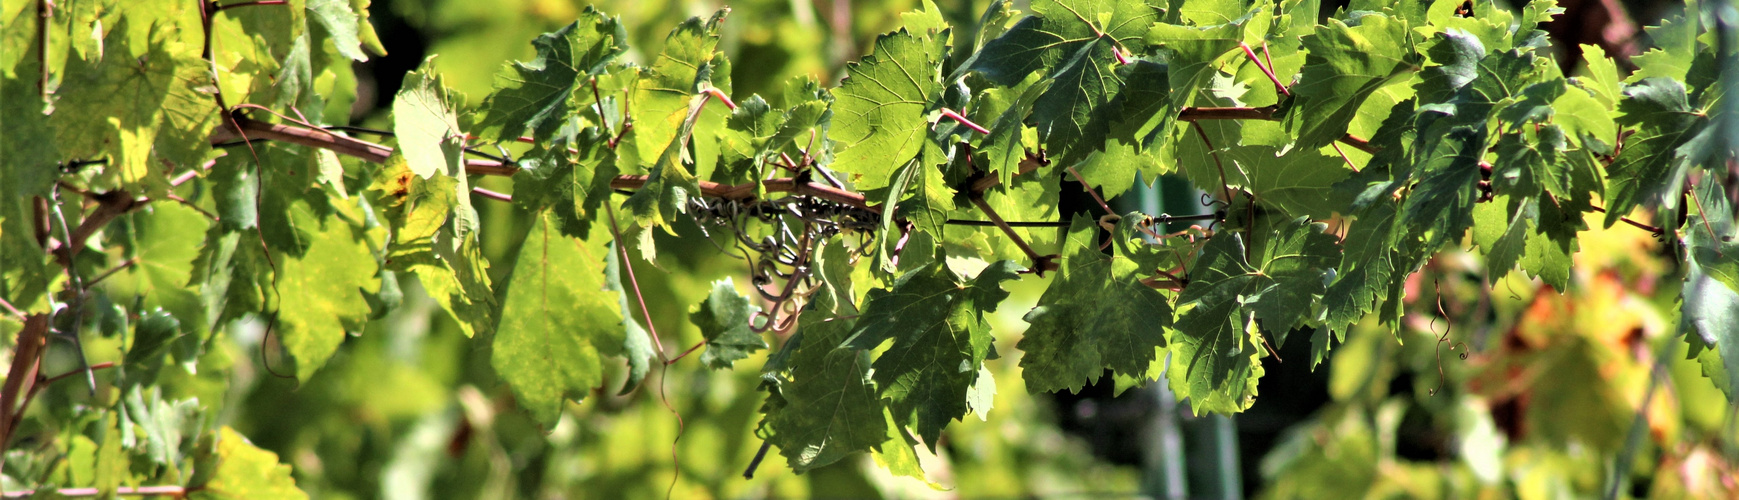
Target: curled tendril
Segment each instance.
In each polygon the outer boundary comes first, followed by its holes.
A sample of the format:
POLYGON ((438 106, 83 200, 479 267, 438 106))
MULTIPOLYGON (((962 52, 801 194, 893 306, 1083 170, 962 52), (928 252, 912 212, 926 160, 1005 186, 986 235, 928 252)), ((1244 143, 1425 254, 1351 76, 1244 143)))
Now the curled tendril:
POLYGON ((1446 382, 1446 376, 1441 355, 1442 346, 1449 344, 1451 351, 1459 351, 1457 357, 1462 360, 1467 360, 1470 355, 1467 344, 1463 341, 1450 342, 1449 335, 1453 327, 1453 321, 1446 312, 1443 301, 1440 283, 1434 279, 1434 290, 1436 294, 1437 310, 1438 316, 1433 316, 1428 327, 1438 338, 1433 352, 1437 362, 1437 369, 1439 376, 1439 386, 1428 391, 1428 396, 1434 396, 1443 389, 1446 382), (1446 327, 1439 335, 1434 328, 1438 317, 1442 317, 1446 327))
POLYGON ((748 263, 749 280, 757 295, 767 302, 766 310, 757 312, 748 319, 749 327, 758 333, 770 331, 784 335, 796 327, 798 317, 816 289, 817 280, 813 273, 813 257, 822 242, 843 234, 852 234, 858 237, 856 254, 872 247, 875 231, 880 228, 881 214, 870 210, 803 195, 793 195, 769 200, 741 200, 725 198, 694 198, 689 201, 689 214, 713 244, 718 245, 706 227, 711 226, 730 234, 728 240, 732 252, 748 263), (752 227, 751 221, 760 222, 761 228, 752 227))

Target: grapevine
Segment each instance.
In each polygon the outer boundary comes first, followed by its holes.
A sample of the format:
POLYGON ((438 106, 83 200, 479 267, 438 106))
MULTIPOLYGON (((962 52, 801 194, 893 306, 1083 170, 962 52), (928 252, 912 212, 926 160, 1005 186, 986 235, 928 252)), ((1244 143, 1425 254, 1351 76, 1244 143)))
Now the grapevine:
MULTIPOLYGON (((929 1, 846 66, 837 85, 800 76, 773 97, 732 93, 733 64, 720 42, 730 9, 677 24, 658 53, 632 55, 623 22, 589 6, 570 24, 530 41, 537 57, 500 67, 490 94, 469 101, 450 88, 434 57, 408 76, 391 103, 390 129, 351 124, 343 112, 356 97, 351 64, 381 53, 363 1, 174 1, 57 10, 53 1, 7 3, 0 164, 0 331, 13 342, 0 404, 0 443, 8 490, 49 466, 19 449, 81 433, 128 432, 175 406, 153 388, 168 366, 196 367, 247 328, 259 328, 265 368, 305 384, 348 348, 345 341, 398 310, 401 282, 415 282, 488 358, 515 405, 545 430, 556 429, 572 402, 606 396, 607 377, 623 372, 622 395, 636 390, 656 360, 668 367, 696 351, 707 369, 758 372, 758 450, 744 477, 774 451, 798 474, 871 452, 897 474, 923 478, 915 453, 936 450, 952 422, 989 411, 998 384, 985 361, 1018 356, 1022 386, 1033 392, 1079 391, 1106 378, 1165 385, 1197 413, 1237 414, 1256 405, 1258 382, 1288 342, 1308 342, 1314 368, 1368 318, 1401 335, 1411 314, 1444 318, 1434 346, 1470 360, 1436 284, 1428 308, 1416 281, 1441 255, 1477 249, 1487 284, 1519 271, 1556 291, 1573 290, 1572 261, 1591 225, 1635 228, 1655 238, 1683 285, 1677 330, 1711 383, 1733 402, 1739 372, 1739 246, 1735 237, 1738 54, 1730 4, 1689 5, 1686 15, 1661 28, 1628 77, 1592 45, 1572 77, 1560 69, 1542 25, 1561 12, 1552 0, 1533 0, 1513 12, 1486 2, 1357 2, 1320 18, 1314 1, 1036 0, 1023 16, 995 0, 976 26, 951 26, 929 1), (670 245, 709 245, 735 266, 688 314, 704 340, 683 352, 659 336, 655 311, 676 300, 634 277, 670 245), (1118 212, 1116 195, 1164 176, 1185 180, 1201 192, 1198 214, 1118 212), (996 349, 992 317, 1008 309, 1011 282, 1048 279, 1013 353, 996 349), (85 392, 74 409, 42 409, 39 394, 70 378, 85 392), (491 263, 481 234, 514 234, 511 258, 491 263), (509 205, 530 223, 489 221, 474 204, 509 205), (1060 213, 1062 191, 1085 190, 1094 212, 1060 213), (45 367, 63 349, 77 363, 51 375, 45 367), (164 254, 179 238, 193 256, 164 254)), ((300 496, 287 466, 228 427, 187 423, 189 430, 60 495, 300 496)))

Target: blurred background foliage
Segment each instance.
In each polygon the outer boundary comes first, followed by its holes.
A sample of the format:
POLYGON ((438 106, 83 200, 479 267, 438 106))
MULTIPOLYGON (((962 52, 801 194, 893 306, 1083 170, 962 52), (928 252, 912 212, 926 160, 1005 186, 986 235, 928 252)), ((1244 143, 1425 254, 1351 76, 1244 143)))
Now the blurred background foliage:
MULTIPOLYGON (((988 417, 950 426, 935 454, 920 453, 929 481, 891 476, 866 455, 800 476, 771 459, 750 480, 741 477, 761 443, 754 433, 763 396, 755 392, 766 350, 734 371, 714 372, 689 359, 654 373, 636 393, 615 395, 625 376, 620 366, 601 389, 568 409, 554 429, 543 429, 519 410, 489 365, 488 342, 469 341, 412 279, 403 279, 404 304, 349 341, 307 384, 273 375, 285 367, 261 363, 263 333, 258 323, 202 356, 199 373, 166 366, 162 394, 144 395, 153 404, 195 397, 220 419, 294 466, 298 485, 317 498, 719 498, 795 497, 914 498, 1128 497, 1143 492, 1142 429, 1157 407, 1148 391, 1118 392, 1109 378, 1079 395, 1032 396, 1022 386, 1015 355, 989 361, 1000 389, 988 417)), ((1623 225, 1584 234, 1571 287, 1562 293, 1516 273, 1487 284, 1478 255, 1443 253, 1410 283, 1409 326, 1397 337, 1372 323, 1358 330, 1323 365, 1312 368, 1305 331, 1280 348, 1281 361, 1262 381, 1256 406, 1236 419, 1238 460, 1228 464, 1186 463, 1192 471, 1231 466, 1245 494, 1275 498, 1567 498, 1599 495, 1615 455, 1635 453, 1625 494, 1670 498, 1739 498, 1734 415, 1675 334, 1677 285, 1669 247, 1623 225), (1639 407, 1648 426, 1632 429, 1639 407)), ((477 105, 503 62, 532 58, 531 38, 572 21, 587 3, 567 0, 400 0, 370 6, 371 19, 388 54, 357 65, 353 122, 382 128, 401 77, 430 56, 447 82, 477 105)), ((777 96, 787 78, 805 75, 836 83, 843 67, 919 1, 748 0, 731 3, 722 48, 733 61, 733 94, 777 96)), ((704 245, 662 245, 656 265, 637 262, 641 286, 682 300, 647 305, 669 346, 693 346, 701 337, 686 315, 718 279, 743 274, 742 263, 704 245)), ((597 4, 630 27, 630 60, 644 63, 674 24, 725 6, 716 0, 631 0, 597 4)), ((131 216, 125 235, 158 255, 195 254, 197 242, 171 240, 151 231, 202 217, 189 208, 165 205, 131 216)), ((995 323, 999 352, 1013 353, 1025 324, 1019 319, 1046 286, 1041 279, 1016 282, 995 323)), ((1667 6, 1580 1, 1632 22, 1625 44, 1647 39, 1634 27, 1653 22, 1667 6)), ((937 2, 951 23, 970 31, 988 1, 937 2)), ((524 228, 529 218, 506 204, 479 204, 484 225, 524 228)), ((519 230, 485 231, 487 258, 510 263, 519 230)), ((149 270, 117 276, 115 297, 151 285, 149 270)), ((75 383, 45 393, 47 409, 87 396, 75 383)), ((1557 46, 1607 43, 1565 28, 1557 46)), ((510 191, 510 180, 489 177, 484 186, 510 191)), ((86 351, 95 354, 120 350, 91 344, 86 351)))

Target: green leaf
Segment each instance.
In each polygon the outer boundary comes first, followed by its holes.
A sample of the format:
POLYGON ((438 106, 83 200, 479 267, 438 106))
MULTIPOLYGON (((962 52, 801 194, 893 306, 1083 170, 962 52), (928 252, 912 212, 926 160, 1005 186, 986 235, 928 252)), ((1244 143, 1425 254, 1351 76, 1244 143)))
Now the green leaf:
POLYGON ((1298 135, 1298 148, 1313 149, 1327 146, 1340 138, 1365 99, 1391 81, 1417 69, 1420 61, 1414 48, 1408 22, 1373 13, 1359 18, 1358 25, 1351 27, 1337 19, 1331 19, 1314 33, 1303 38, 1303 44, 1308 53, 1299 82, 1291 87, 1292 98, 1283 120, 1287 131, 1298 135))
MULTIPOLYGON (((1467 229, 1472 226, 1472 210, 1480 195, 1477 187, 1481 177, 1479 164, 1486 147, 1484 128, 1454 127, 1447 131, 1446 136, 1416 153, 1420 158, 1413 173, 1418 182, 1406 199, 1399 217, 1402 231, 1414 241, 1420 241, 1423 251, 1430 252, 1459 241, 1467 229)), ((1421 135, 1429 135, 1444 128, 1439 126, 1421 135)))
POLYGON ((1020 162, 1026 158, 1027 149, 1022 138, 1026 118, 1038 98, 1045 93, 1052 81, 1048 79, 1039 79, 1029 85, 1007 89, 997 88, 986 89, 980 97, 975 111, 982 113, 988 107, 982 102, 1000 100, 1013 97, 1012 101, 990 123, 990 134, 981 139, 977 151, 984 154, 985 168, 999 179, 1001 187, 1011 185, 1020 168, 1020 162))
POLYGON ((308 238, 307 251, 300 257, 281 260, 281 274, 277 280, 277 288, 283 291, 276 306, 276 320, 280 341, 296 362, 296 377, 304 382, 330 358, 350 331, 360 331, 371 310, 363 294, 378 291, 377 262, 365 241, 367 235, 344 220, 360 220, 360 211, 353 207, 338 207, 345 216, 319 216, 304 204, 298 203, 291 208, 290 217, 294 224, 309 231, 301 236, 308 238))
POLYGON ((976 54, 970 68, 1001 86, 1012 86, 1027 78, 1032 72, 1054 67, 1078 52, 1088 43, 1103 40, 1113 47, 1138 52, 1144 49, 1143 37, 1149 26, 1159 19, 1159 10, 1141 1, 1133 0, 1042 0, 1033 2, 1032 8, 1038 16, 1028 16, 988 43, 976 54))
POLYGON ((1334 189, 1334 185, 1347 178, 1351 171, 1347 169, 1345 160, 1337 156, 1328 156, 1319 151, 1295 148, 1283 151, 1271 146, 1256 145, 1232 148, 1220 153, 1228 162, 1227 180, 1229 184, 1249 190, 1260 204, 1278 209, 1288 216, 1309 216, 1315 219, 1327 219, 1337 212, 1346 211, 1352 200, 1334 189))
POLYGON ((305 500, 309 496, 297 488, 289 465, 279 464, 277 454, 256 447, 243 436, 226 425, 218 431, 216 448, 211 459, 202 462, 215 468, 207 482, 191 485, 188 498, 194 500, 305 500))
POLYGON ((832 168, 850 175, 850 180, 861 192, 886 187, 895 169, 920 153, 926 139, 929 123, 925 113, 941 92, 939 66, 946 56, 942 40, 920 38, 904 31, 881 35, 876 39, 874 53, 846 66, 847 77, 833 92, 835 100, 829 137, 838 143, 832 168))
POLYGON ((1190 270, 1190 283, 1179 296, 1182 311, 1177 318, 1175 334, 1170 339, 1174 354, 1172 386, 1181 395, 1189 397, 1196 412, 1234 413, 1247 409, 1254 400, 1256 379, 1262 375, 1259 359, 1267 352, 1257 345, 1264 342, 1255 324, 1279 337, 1277 344, 1283 343, 1285 333, 1307 320, 1314 303, 1325 293, 1330 271, 1341 262, 1341 253, 1334 237, 1323 233, 1325 226, 1302 217, 1258 231, 1255 246, 1246 251, 1241 233, 1221 233, 1210 239, 1190 270))
POLYGON ((307 9, 312 18, 320 23, 326 30, 339 54, 354 61, 367 61, 369 57, 361 51, 361 43, 358 37, 359 23, 363 23, 351 9, 350 0, 308 0, 307 9))
POLYGON ((697 17, 689 18, 671 31, 665 39, 663 49, 649 68, 642 70, 631 95, 631 107, 634 119, 634 144, 640 158, 657 158, 672 154, 667 150, 693 121, 695 96, 704 88, 716 88, 729 95, 731 87, 729 80, 730 71, 729 62, 717 48, 719 41, 719 27, 728 12, 726 8, 704 21, 697 17))
MULTIPOLYGON (((1477 205, 1474 209, 1474 243, 1486 250, 1486 276, 1494 282, 1506 276, 1515 266, 1525 252, 1531 224, 1528 210, 1519 209, 1512 212, 1504 207, 1511 205, 1511 196, 1499 196, 1490 202, 1477 205)), ((1532 203, 1523 202, 1518 204, 1528 208, 1535 207, 1532 203)))
POLYGON ((123 386, 153 385, 173 343, 181 333, 181 324, 173 315, 159 309, 141 317, 135 325, 133 341, 124 358, 124 363, 128 368, 123 386))
POLYGON ((1583 52, 1583 60, 1587 67, 1585 75, 1577 79, 1607 110, 1615 110, 1622 97, 1622 88, 1616 62, 1607 56, 1602 48, 1597 45, 1589 45, 1585 44, 1580 46, 1583 52))
MULTIPOLYGON (((29 196, 47 194, 59 171, 57 165, 62 159, 50 117, 44 114, 44 105, 32 79, 7 77, 0 80, 0 113, 7 118, 0 122, 0 185, 4 185, 8 205, 23 200, 29 196)), ((27 70, 38 71, 32 63, 27 70)))
MULTIPOLYGON (((691 98, 688 114, 677 133, 652 168, 645 183, 623 203, 639 225, 646 228, 661 227, 672 234, 669 225, 679 213, 686 213, 690 198, 701 194, 697 179, 685 164, 686 153, 695 123, 708 99, 706 95, 697 95, 691 98)), ((648 244, 641 247, 643 252, 650 248, 648 244)))
POLYGON ((475 224, 476 215, 469 205, 469 190, 461 191, 463 177, 440 175, 425 179, 411 172, 401 156, 394 155, 378 173, 372 190, 381 194, 374 206, 383 208, 392 230, 393 240, 387 248, 387 260, 392 270, 414 272, 429 295, 456 320, 462 331, 471 338, 480 332, 491 332, 495 324, 496 305, 487 270, 488 264, 481 252, 478 235, 474 229, 461 233, 462 226, 475 224))
POLYGON ((900 215, 913 222, 919 229, 939 238, 943 233, 949 213, 956 209, 955 192, 948 184, 942 163, 946 160, 933 148, 928 148, 921 159, 913 161, 911 165, 914 171, 909 187, 911 194, 900 206, 900 215))
POLYGON ((1676 206, 1679 191, 1690 165, 1689 159, 1679 149, 1707 125, 1708 119, 1693 113, 1684 86, 1677 81, 1659 77, 1645 79, 1626 87, 1619 108, 1618 124, 1627 128, 1635 127, 1636 132, 1625 139, 1622 150, 1607 169, 1605 226, 1610 227, 1634 208, 1650 200, 1658 200, 1670 207, 1676 206))
POLYGON ((1687 1, 1682 12, 1662 21, 1660 26, 1645 27, 1648 38, 1655 46, 1644 53, 1630 58, 1638 69, 1625 79, 1625 83, 1638 83, 1650 78, 1668 78, 1681 82, 1685 81, 1698 51, 1697 37, 1701 29, 1701 13, 1696 3, 1687 1))
POLYGON ((872 455, 876 463, 894 475, 913 478, 924 482, 934 490, 943 491, 948 489, 928 479, 923 470, 915 449, 917 442, 913 437, 896 423, 891 412, 884 409, 883 414, 885 427, 888 431, 887 441, 877 446, 872 455))
POLYGON ((612 193, 610 183, 618 173, 616 155, 606 145, 608 132, 592 127, 571 135, 571 127, 565 126, 553 138, 519 158, 520 171, 513 176, 513 203, 532 212, 548 209, 557 222, 561 234, 584 238, 590 234, 590 228, 612 193))
MULTIPOLYGON (((1358 213, 1355 223, 1351 224, 1343 242, 1346 252, 1335 279, 1326 291, 1322 300, 1326 316, 1325 325, 1338 336, 1344 335, 1352 326, 1374 310, 1381 300, 1394 300, 1388 295, 1389 286, 1394 280, 1403 279, 1410 269, 1395 269, 1399 257, 1393 245, 1398 203, 1386 202, 1374 205, 1358 213)), ((1327 351, 1318 351, 1319 357, 1313 363, 1320 362, 1320 355, 1327 351)))
POLYGON ((1012 260, 994 263, 972 280, 957 279, 940 258, 932 264, 901 276, 891 289, 872 289, 850 337, 843 345, 862 350, 870 350, 892 339, 892 345, 872 364, 875 382, 899 424, 914 428, 919 437, 933 449, 947 421, 960 418, 968 411, 967 392, 977 378, 978 369, 989 354, 991 337, 984 315, 995 310, 996 305, 1009 294, 1001 288, 1001 282, 1017 278, 1018 266, 1012 260))
MULTIPOLYGON (((827 286, 820 287, 807 311, 800 317, 797 333, 787 340, 786 350, 792 351, 785 364, 794 376, 778 382, 776 395, 783 398, 783 406, 768 413, 765 425, 773 431, 769 440, 778 446, 794 471, 803 472, 831 464, 853 453, 881 446, 897 428, 891 428, 870 376, 870 353, 842 345, 851 334, 858 311, 851 301, 849 283, 843 289, 827 286)), ((817 262, 826 283, 840 285, 849 273, 846 248, 837 241, 826 245, 817 262)))
POLYGON ((760 334, 753 330, 750 323, 754 315, 760 308, 751 304, 749 298, 737 292, 732 279, 728 278, 714 282, 712 290, 705 300, 690 309, 690 319, 701 331, 706 341, 707 350, 701 355, 701 362, 714 369, 732 368, 734 361, 746 358, 755 352, 769 347, 760 334))
MULTIPOLYGON (((1139 281, 1153 269, 1144 269, 1131 259, 1101 253, 1095 239, 1099 230, 1091 217, 1076 214, 1068 234, 1058 276, 1023 319, 1031 325, 1016 346, 1025 352, 1020 362, 1023 378, 1030 391, 1054 392, 1066 389, 1077 393, 1082 386, 1096 382, 1107 368, 1120 375, 1143 376, 1165 343, 1165 329, 1170 326, 1172 311, 1165 295, 1139 281)), ((1140 218, 1134 212, 1127 218, 1140 218)))
POLYGON ((406 74, 402 87, 393 100, 393 129, 399 145, 397 151, 404 156, 411 171, 426 179, 438 174, 464 179, 463 156, 464 134, 460 129, 450 102, 457 100, 430 67, 430 61, 426 61, 421 70, 406 74))
POLYGON ((718 131, 721 142, 721 159, 711 178, 722 184, 733 184, 750 182, 761 178, 768 155, 775 156, 783 144, 771 144, 773 137, 780 132, 785 116, 777 112, 759 95, 754 95, 747 99, 742 99, 725 124, 725 129, 718 131))
POLYGON ((1038 132, 1044 139, 1047 149, 1059 153, 1067 164, 1073 157, 1085 157, 1087 151, 1102 149, 1105 132, 1103 123, 1097 131, 1089 128, 1094 112, 1109 103, 1123 83, 1113 68, 1117 63, 1112 54, 1116 49, 1108 39, 1097 39, 1093 42, 1082 45, 1052 77, 1053 82, 1033 104, 1032 119, 1038 132))
POLYGON ((68 62, 51 119, 57 129, 56 142, 61 154, 78 159, 112 159, 102 177, 147 195, 167 191, 167 166, 154 155, 177 166, 194 167, 211 151, 205 137, 217 122, 212 100, 180 82, 202 79, 209 65, 199 59, 197 49, 191 49, 173 37, 168 29, 154 29, 124 20, 105 38, 106 54, 101 60, 86 61, 77 59, 68 62), (149 42, 142 38, 145 32, 150 32, 149 42))
POLYGON ((1715 381, 1730 401, 1739 400, 1739 348, 1739 331, 1732 327, 1739 322, 1739 284, 1735 273, 1739 271, 1739 245, 1732 241, 1739 233, 1720 183, 1704 181, 1696 190, 1705 210, 1688 217, 1684 238, 1688 256, 1679 330, 1691 345, 1690 357, 1697 358, 1703 349, 1710 348, 1710 353, 1703 354, 1704 374, 1711 377, 1724 372, 1726 379, 1715 381))
POLYGON ((1161 23, 1153 25, 1145 36, 1146 43, 1165 49, 1171 101, 1174 109, 1181 109, 1195 104, 1197 99, 1203 97, 1221 68, 1242 55, 1238 43, 1254 39, 1260 42, 1264 37, 1272 15, 1268 11, 1259 9, 1228 23, 1202 27, 1181 26, 1161 23))
POLYGON ((125 414, 143 430, 146 452, 155 464, 169 466, 170 474, 180 474, 182 470, 183 438, 190 430, 188 424, 200 418, 201 410, 197 398, 174 401, 164 401, 160 391, 153 388, 147 398, 142 389, 135 388, 128 391, 125 397, 125 414))
POLYGON ((491 354, 491 366, 514 391, 515 400, 546 429, 554 428, 566 400, 578 400, 603 383, 603 355, 619 353, 624 342, 617 297, 605 290, 605 262, 608 232, 596 227, 588 240, 560 235, 557 218, 547 212, 537 214, 509 278, 491 354))
POLYGON ((658 354, 648 333, 634 317, 627 298, 628 293, 620 281, 622 275, 620 241, 612 241, 606 258, 605 275, 605 289, 616 294, 619 316, 622 320, 621 325, 625 332, 622 349, 629 366, 628 377, 618 395, 624 395, 634 391, 649 372, 652 361, 658 354))
POLYGON ((538 54, 532 61, 507 63, 495 76, 495 89, 483 103, 483 115, 478 124, 480 137, 498 142, 510 141, 528 131, 541 142, 549 139, 568 117, 576 113, 580 107, 595 104, 587 81, 605 71, 607 63, 627 51, 626 32, 618 21, 588 6, 577 21, 554 32, 541 35, 532 42, 538 54))

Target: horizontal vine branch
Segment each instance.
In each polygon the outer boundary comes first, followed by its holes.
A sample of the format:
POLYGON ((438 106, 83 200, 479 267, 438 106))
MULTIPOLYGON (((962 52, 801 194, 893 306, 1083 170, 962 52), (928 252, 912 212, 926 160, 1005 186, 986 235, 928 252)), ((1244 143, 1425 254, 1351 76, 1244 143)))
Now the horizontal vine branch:
MULTIPOLYGON (((139 487, 123 487, 115 489, 114 494, 121 496, 167 496, 173 498, 183 498, 197 490, 178 486, 143 486, 139 487)), ((54 495, 72 497, 89 497, 102 495, 103 491, 96 488, 64 488, 51 491, 54 495)), ((36 490, 13 491, 0 494, 0 498, 29 498, 38 494, 36 490)))

